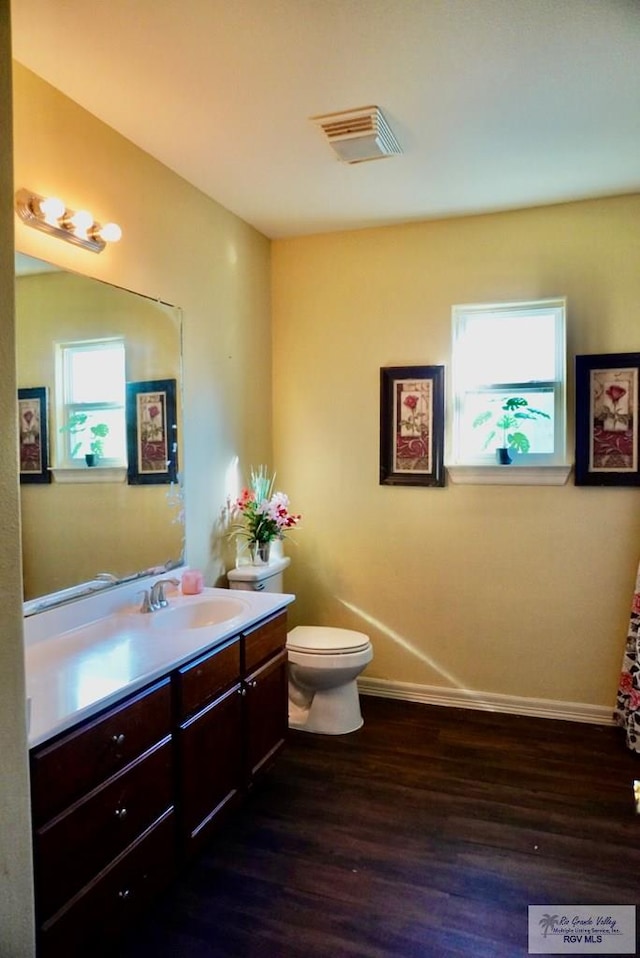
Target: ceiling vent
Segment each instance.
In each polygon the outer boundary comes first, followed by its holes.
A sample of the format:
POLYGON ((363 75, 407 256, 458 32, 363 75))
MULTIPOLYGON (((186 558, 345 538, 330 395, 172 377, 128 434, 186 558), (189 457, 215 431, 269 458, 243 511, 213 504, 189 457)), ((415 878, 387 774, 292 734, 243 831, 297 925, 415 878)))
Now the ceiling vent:
POLYGON ((386 157, 403 152, 379 108, 375 105, 346 111, 311 118, 324 132, 329 142, 341 161, 352 164, 386 157))

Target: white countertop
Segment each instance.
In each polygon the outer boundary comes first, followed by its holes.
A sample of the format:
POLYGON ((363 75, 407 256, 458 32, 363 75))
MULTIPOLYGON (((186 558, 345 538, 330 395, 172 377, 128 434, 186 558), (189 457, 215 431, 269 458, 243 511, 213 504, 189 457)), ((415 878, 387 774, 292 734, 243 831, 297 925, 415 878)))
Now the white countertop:
POLYGON ((294 595, 209 588, 195 596, 182 596, 178 590, 166 591, 170 607, 146 614, 139 613, 137 593, 151 581, 116 588, 25 619, 25 651, 27 696, 29 700, 29 746, 38 745, 169 672, 294 601, 294 595), (236 603, 238 612, 222 622, 198 627, 185 627, 182 615, 191 616, 195 606, 212 600, 236 603))

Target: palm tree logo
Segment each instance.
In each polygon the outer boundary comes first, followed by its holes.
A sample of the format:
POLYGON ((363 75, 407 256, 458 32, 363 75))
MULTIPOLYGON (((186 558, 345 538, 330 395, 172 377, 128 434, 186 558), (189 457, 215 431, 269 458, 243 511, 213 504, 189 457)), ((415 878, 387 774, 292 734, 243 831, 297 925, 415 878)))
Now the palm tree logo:
POLYGON ((553 930, 559 919, 557 915, 553 915, 545 914, 539 921, 539 925, 544 929, 544 933, 543 937, 547 937, 548 932, 553 930))

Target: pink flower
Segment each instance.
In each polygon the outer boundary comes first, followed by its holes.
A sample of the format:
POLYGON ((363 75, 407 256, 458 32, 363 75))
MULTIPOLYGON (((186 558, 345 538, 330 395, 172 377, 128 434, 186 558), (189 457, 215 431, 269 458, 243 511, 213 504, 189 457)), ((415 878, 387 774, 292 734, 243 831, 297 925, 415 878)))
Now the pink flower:
POLYGON ((148 412, 152 420, 157 416, 159 415, 160 411, 159 407, 155 405, 149 407, 148 412))
POLYGON ((626 395, 627 390, 619 386, 615 385, 611 385, 606 391, 606 395, 610 398, 615 405, 622 397, 626 395))
POLYGON ((621 675, 619 684, 621 691, 626 693, 630 692, 633 688, 633 680, 631 675, 627 672, 623 672, 621 675))
POLYGON ((241 495, 236 501, 234 507, 237 510, 243 511, 247 506, 250 503, 254 502, 254 495, 251 491, 246 488, 243 488, 241 495))
POLYGON ((24 414, 23 418, 24 418, 28 426, 29 425, 30 425, 34 415, 32 411, 27 410, 24 414))
POLYGON ((413 411, 416 409, 418 402, 418 397, 414 395, 410 395, 405 398, 404 403, 409 409, 413 411))

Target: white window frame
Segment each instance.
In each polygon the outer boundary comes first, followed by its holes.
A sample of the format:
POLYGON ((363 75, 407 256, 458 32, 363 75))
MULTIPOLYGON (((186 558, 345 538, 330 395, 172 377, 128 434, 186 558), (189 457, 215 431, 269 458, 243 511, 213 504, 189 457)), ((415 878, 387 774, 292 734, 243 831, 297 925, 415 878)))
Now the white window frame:
MULTIPOLYGON (((121 345, 125 353, 125 365, 126 361, 125 342, 123 336, 98 339, 60 342, 56 344, 56 415, 58 426, 56 433, 56 470, 76 470, 83 467, 79 460, 71 458, 71 453, 75 440, 69 432, 60 430, 69 420, 70 415, 75 412, 98 413, 103 410, 121 411, 126 437, 126 411, 124 394, 122 403, 113 402, 81 403, 72 401, 69 367, 69 356, 76 352, 111 348, 115 345, 121 345)), ((127 467, 126 450, 123 458, 105 457, 100 459, 100 475, 103 476, 106 468, 113 467, 120 469, 127 467)), ((92 475, 97 479, 98 473, 92 470, 92 475)))
POLYGON ((569 471, 566 461, 566 300, 561 298, 534 301, 503 303, 455 305, 452 310, 452 433, 451 437, 452 461, 448 468, 454 481, 498 481, 507 483, 538 482, 565 482, 569 471), (537 380, 526 382, 465 382, 460 367, 460 344, 470 323, 484 317, 502 315, 507 320, 524 316, 547 315, 551 312, 555 319, 555 337, 554 376, 552 380, 537 380), (466 457, 463 451, 461 437, 465 392, 480 389, 496 395, 539 389, 552 390, 554 399, 554 452, 547 454, 528 454, 515 457, 512 466, 499 466, 496 462, 494 449, 489 449, 484 453, 466 457), (544 476, 540 470, 558 469, 557 479, 548 475, 544 476), (483 472, 491 473, 491 478, 479 479, 483 472))

